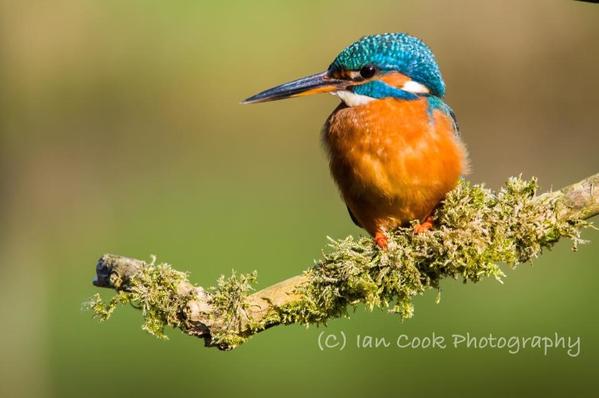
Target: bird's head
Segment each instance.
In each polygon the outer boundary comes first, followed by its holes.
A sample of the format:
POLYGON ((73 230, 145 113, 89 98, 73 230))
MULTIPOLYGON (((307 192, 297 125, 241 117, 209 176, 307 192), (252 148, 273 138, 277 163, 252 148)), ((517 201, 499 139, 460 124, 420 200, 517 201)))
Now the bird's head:
POLYGON ((243 103, 256 103, 321 93, 329 93, 337 95, 349 106, 360 105, 375 99, 393 97, 403 99, 415 99, 422 95, 433 95, 441 98, 445 93, 445 85, 435 58, 429 47, 418 38, 402 33, 388 33, 363 37, 346 48, 337 56, 326 71, 289 82, 264 91, 246 99, 243 103))

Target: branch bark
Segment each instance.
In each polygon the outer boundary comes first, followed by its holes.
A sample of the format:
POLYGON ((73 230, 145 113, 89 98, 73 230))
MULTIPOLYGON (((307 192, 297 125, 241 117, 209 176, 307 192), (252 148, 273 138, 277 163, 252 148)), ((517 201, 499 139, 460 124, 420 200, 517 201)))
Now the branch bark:
MULTIPOLYGON (((529 260, 562 237, 578 239, 578 230, 589 224, 582 221, 599 214, 599 173, 560 190, 536 196, 532 192, 527 198, 526 189, 531 188, 522 184, 495 195, 477 186, 448 198, 441 211, 439 231, 420 238, 404 230, 394 238, 398 245, 391 245, 388 253, 383 253, 371 246, 368 239, 338 241, 330 254, 302 275, 295 276, 251 294, 246 294, 245 282, 238 279, 220 280, 218 288, 208 289, 192 285, 181 273, 167 274, 168 268, 158 268, 159 273, 149 278, 145 273, 157 267, 144 261, 107 253, 97 261, 95 286, 115 289, 124 294, 122 301, 141 302, 145 317, 152 316, 164 324, 177 327, 187 334, 204 338, 205 345, 226 349, 234 348, 251 335, 276 325, 299 322, 319 322, 342 314, 346 306, 362 301, 371 307, 388 305, 387 299, 398 297, 397 312, 406 317, 411 314, 410 298, 429 288, 438 288, 438 281, 445 277, 459 277, 476 282, 482 273, 487 276, 501 277, 501 270, 492 267, 496 261, 513 265, 529 260), (468 247, 462 246, 463 240, 474 240, 478 251, 482 251, 486 257, 468 257, 468 247), (466 202, 475 203, 479 191, 488 194, 481 208, 461 207, 466 202), (158 289, 161 302, 147 293, 153 288, 158 289), (493 245, 502 240, 509 240, 510 249, 493 245), (415 253, 407 254, 405 245, 410 245, 415 253), (447 257, 443 262, 435 262, 440 255, 447 257), (538 235, 522 244, 523 237, 527 238, 538 235), (353 273, 360 277, 337 275, 353 273), (506 224, 498 229, 493 223, 506 224), (390 283, 387 275, 395 275, 390 283), (363 285, 374 284, 374 289, 363 285)), ((107 318, 111 311, 103 307, 107 318)))

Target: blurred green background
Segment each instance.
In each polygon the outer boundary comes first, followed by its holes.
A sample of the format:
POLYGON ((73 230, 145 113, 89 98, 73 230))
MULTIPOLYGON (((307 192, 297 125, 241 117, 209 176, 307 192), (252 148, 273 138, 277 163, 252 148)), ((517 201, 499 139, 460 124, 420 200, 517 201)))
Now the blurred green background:
POLYGON ((225 353, 203 348, 201 341, 170 331, 171 341, 161 342, 140 331, 140 313, 130 308, 118 312, 110 322, 99 324, 79 310, 82 301, 97 291, 91 284, 96 259, 106 251, 147 259, 151 253, 190 273, 193 281, 210 286, 222 272, 259 270, 259 287, 300 272, 319 256, 327 235, 335 237, 357 234, 329 176, 318 132, 338 100, 328 95, 255 106, 241 106, 238 101, 267 87, 326 68, 338 51, 365 33, 404 31, 422 37, 436 53, 448 85, 448 102, 456 111, 473 163, 472 180, 497 187, 510 175, 538 176, 544 189, 556 188, 599 171, 597 119, 599 6, 566 0, 510 1, 274 1, 0 0, 0 295, 0 393, 1 397, 240 396, 507 396, 590 396, 597 391, 596 365, 599 360, 599 329, 595 290, 599 274, 599 232, 587 231, 584 236, 594 242, 573 255, 565 241, 534 263, 509 272, 503 286, 491 280, 474 285, 445 281, 441 304, 436 304, 434 291, 417 299, 415 318, 403 322, 383 311, 358 311, 349 319, 332 320, 327 328, 278 327, 257 336, 236 351, 225 353), (503 350, 436 350, 356 349, 320 351, 316 342, 320 331, 388 337, 464 334, 507 336, 581 336, 581 355, 572 359, 563 351, 525 350, 514 356, 503 350))

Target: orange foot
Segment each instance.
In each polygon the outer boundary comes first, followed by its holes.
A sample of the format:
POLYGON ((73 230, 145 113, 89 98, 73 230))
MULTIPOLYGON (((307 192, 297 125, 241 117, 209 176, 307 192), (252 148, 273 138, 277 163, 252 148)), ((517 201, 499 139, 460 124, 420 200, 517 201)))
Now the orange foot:
POLYGON ((433 227, 433 217, 431 216, 427 216, 422 223, 418 224, 414 226, 414 232, 417 234, 422 233, 429 230, 433 227))
POLYGON ((374 240, 375 244, 382 250, 386 250, 388 246, 388 240, 385 234, 384 233, 379 231, 375 233, 374 240))

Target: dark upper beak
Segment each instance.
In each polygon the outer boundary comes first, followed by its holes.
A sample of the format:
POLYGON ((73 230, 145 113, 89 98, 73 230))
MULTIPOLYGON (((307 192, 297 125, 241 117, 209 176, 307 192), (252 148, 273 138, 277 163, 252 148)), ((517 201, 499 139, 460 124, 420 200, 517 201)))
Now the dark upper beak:
POLYGON ((343 89, 347 86, 349 82, 329 77, 328 72, 326 71, 321 73, 315 74, 286 83, 282 84, 259 93, 244 100, 242 104, 258 103, 314 94, 332 92, 343 89))

